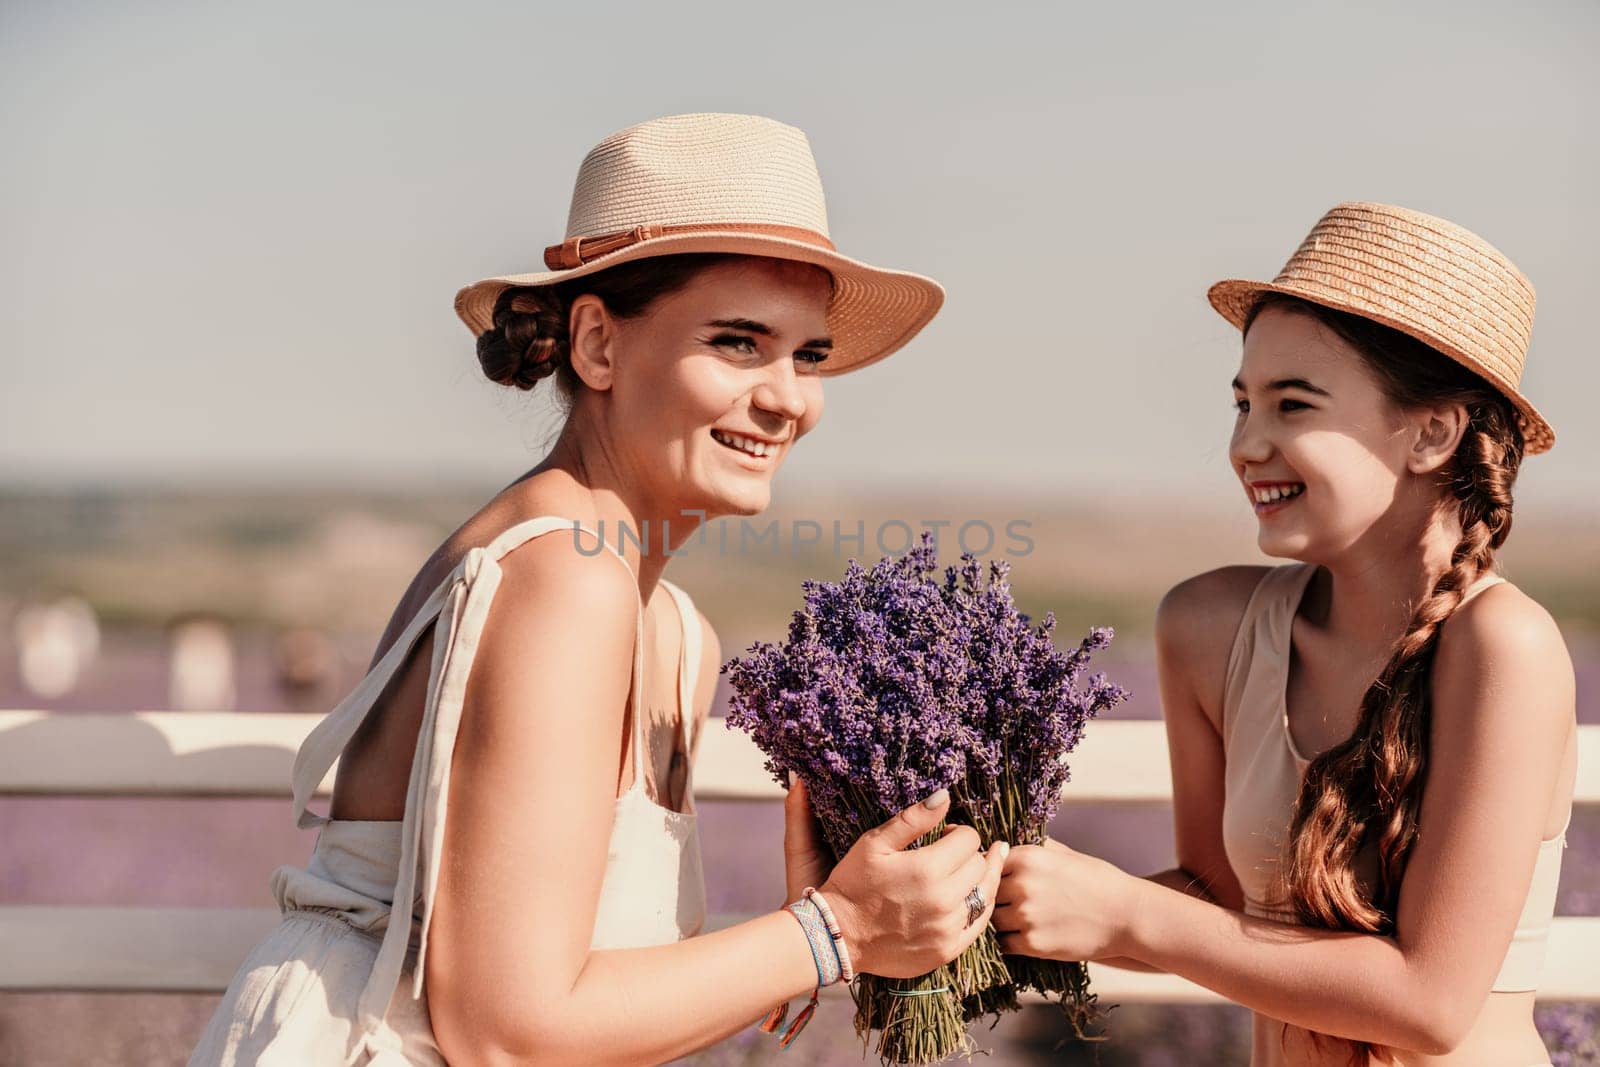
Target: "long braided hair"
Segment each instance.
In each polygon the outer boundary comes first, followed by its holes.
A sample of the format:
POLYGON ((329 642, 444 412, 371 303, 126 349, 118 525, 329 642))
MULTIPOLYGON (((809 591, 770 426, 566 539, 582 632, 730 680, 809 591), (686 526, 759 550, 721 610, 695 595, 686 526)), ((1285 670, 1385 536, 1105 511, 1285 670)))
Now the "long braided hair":
MULTIPOLYGON (((1472 371, 1409 335, 1362 317, 1272 293, 1256 307, 1245 327, 1266 307, 1277 306, 1314 317, 1359 352, 1391 400, 1403 408, 1450 402, 1464 403, 1469 421, 1451 461, 1440 471, 1441 496, 1454 502, 1461 533, 1449 566, 1417 608, 1383 669, 1363 696, 1353 736, 1314 758, 1305 771, 1278 872, 1278 894, 1304 926, 1393 935, 1402 877, 1416 837, 1421 800, 1429 768, 1430 676, 1441 628, 1475 580, 1495 567, 1495 553, 1512 528, 1512 487, 1524 453, 1524 441, 1514 408, 1504 395, 1472 371), (1375 886, 1364 886, 1356 875, 1356 858, 1369 843, 1376 848, 1380 866, 1375 886)), ((1352 1064, 1385 1054, 1369 1042, 1352 1042, 1352 1064)), ((1327 1035, 1312 1034, 1315 1044, 1327 1035)))

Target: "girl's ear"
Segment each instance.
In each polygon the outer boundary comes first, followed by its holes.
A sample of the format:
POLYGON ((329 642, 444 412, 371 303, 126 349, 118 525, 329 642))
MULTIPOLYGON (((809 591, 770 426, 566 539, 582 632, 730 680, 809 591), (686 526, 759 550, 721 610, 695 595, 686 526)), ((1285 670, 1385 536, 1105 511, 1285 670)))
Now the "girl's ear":
POLYGON ((1455 453, 1465 432, 1469 419, 1466 406, 1458 401, 1419 409, 1412 418, 1414 436, 1412 449, 1408 459, 1408 467, 1412 473, 1422 474, 1432 473, 1444 467, 1455 453))
POLYGON ((597 391, 610 390, 615 363, 616 321, 600 299, 590 292, 575 297, 569 310, 569 344, 570 360, 575 372, 588 388, 597 391))

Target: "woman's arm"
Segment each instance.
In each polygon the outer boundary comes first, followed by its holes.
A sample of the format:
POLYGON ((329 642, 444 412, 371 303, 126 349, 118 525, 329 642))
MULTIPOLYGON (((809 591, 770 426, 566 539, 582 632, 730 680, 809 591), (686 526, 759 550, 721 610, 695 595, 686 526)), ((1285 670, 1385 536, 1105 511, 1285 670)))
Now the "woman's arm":
MULTIPOLYGON (((551 1063, 638 1064, 670 1061, 754 1023, 776 1003, 810 991, 817 975, 806 939, 794 917, 777 911, 728 929, 670 945, 590 952, 616 797, 636 612, 636 588, 614 561, 582 556, 567 540, 547 537, 508 553, 470 673, 449 788, 449 807, 425 966, 431 1019, 441 1050, 453 1064, 551 1063)), ((982 925, 963 930, 962 896, 973 883, 998 881, 998 858, 983 859, 970 828, 910 854, 900 849, 937 823, 948 808, 914 808, 867 835, 825 884, 853 954, 874 970, 916 974, 957 953, 982 925)))
MULTIPOLYGON (((1025 884, 1053 883, 1057 895, 1076 901, 1077 915, 1039 923, 1045 937, 1093 958, 1093 951, 1128 955, 1191 980, 1274 1019, 1327 1034, 1438 1054, 1456 1047, 1476 1018, 1501 964, 1523 905, 1574 722, 1574 673, 1559 634, 1547 612, 1511 587, 1486 590, 1445 626, 1434 664, 1429 782, 1399 901, 1396 937, 1318 930, 1250 917, 1115 871, 1108 863, 1075 853, 1062 857, 1047 849, 1014 850, 1007 868, 1026 871, 1025 884)), ((1032 904, 1040 892, 1022 885, 1020 896, 1032 904)))

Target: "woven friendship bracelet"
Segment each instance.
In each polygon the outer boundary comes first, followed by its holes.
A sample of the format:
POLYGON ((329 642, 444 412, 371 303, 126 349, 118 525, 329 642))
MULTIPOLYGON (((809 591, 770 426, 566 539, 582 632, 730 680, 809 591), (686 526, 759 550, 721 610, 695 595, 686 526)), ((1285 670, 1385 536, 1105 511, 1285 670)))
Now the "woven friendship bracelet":
POLYGON ((833 940, 833 945, 841 972, 841 979, 846 982, 853 981, 855 974, 841 928, 838 924, 830 906, 821 892, 812 887, 806 887, 803 895, 815 905, 821 913, 828 930, 833 940))
POLYGON ((833 935, 821 909, 810 899, 804 897, 788 906, 788 910, 795 916, 806 933, 817 969, 819 988, 833 984, 842 978, 842 960, 836 947, 833 935))
MULTIPOLYGON (((806 1005, 779 1039, 779 1050, 786 1050, 815 1013, 821 988, 846 978, 847 956, 842 949, 842 942, 835 939, 836 924, 830 924, 831 916, 808 889, 808 894, 785 908, 796 918, 806 935, 818 976, 818 983, 806 1005)), ((782 1026, 788 1011, 787 1001, 772 1009, 758 1027, 762 1032, 775 1033, 782 1026)))

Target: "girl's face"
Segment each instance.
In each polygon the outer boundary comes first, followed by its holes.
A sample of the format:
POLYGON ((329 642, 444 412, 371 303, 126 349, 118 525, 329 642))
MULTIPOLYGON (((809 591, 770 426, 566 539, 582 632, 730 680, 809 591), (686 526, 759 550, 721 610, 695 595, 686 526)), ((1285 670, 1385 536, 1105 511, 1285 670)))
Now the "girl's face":
POLYGON ((645 314, 632 319, 610 318, 611 334, 606 438, 620 454, 609 457, 647 497, 643 506, 670 520, 684 510, 704 510, 708 516, 757 514, 768 506, 773 476, 800 438, 818 424, 824 405, 819 368, 832 349, 826 314, 832 288, 826 271, 809 265, 761 257, 747 257, 706 267, 682 288, 655 301, 645 314))
POLYGON ((1267 555, 1322 563, 1347 551, 1384 519, 1393 519, 1418 501, 1416 478, 1407 466, 1414 439, 1405 413, 1384 393, 1358 351, 1310 315, 1270 305, 1258 314, 1245 336, 1241 366, 1233 384, 1237 416, 1230 446, 1230 461, 1258 518, 1258 545, 1267 555))

